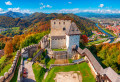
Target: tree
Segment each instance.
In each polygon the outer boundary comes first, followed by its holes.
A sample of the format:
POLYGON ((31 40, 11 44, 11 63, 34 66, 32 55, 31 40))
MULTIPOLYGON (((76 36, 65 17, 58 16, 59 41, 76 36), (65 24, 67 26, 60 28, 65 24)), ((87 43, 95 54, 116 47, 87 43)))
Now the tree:
POLYGON ((81 38, 81 40, 82 38, 84 43, 88 43, 88 37, 86 35, 82 35, 81 38))
POLYGON ((118 63, 120 66, 120 55, 119 53, 117 60, 118 58, 118 63))
POLYGON ((4 53, 8 56, 13 52, 13 46, 11 41, 7 41, 4 49, 4 53))

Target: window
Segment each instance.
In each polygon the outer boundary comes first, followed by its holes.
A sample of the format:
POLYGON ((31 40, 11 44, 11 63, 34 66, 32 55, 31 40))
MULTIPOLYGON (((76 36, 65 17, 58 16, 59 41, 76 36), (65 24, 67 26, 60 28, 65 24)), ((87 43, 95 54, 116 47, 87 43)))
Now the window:
POLYGON ((62 23, 65 24, 65 22, 62 23))
POLYGON ((63 30, 64 31, 67 29, 64 27, 63 30))
POLYGON ((53 23, 56 24, 56 22, 53 23))
POLYGON ((59 24, 61 24, 60 21, 59 24))

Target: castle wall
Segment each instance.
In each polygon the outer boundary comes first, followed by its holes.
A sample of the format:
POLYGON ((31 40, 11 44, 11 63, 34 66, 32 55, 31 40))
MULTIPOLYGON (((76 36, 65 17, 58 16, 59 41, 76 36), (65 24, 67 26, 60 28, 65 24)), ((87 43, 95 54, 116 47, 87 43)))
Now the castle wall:
POLYGON ((66 48, 66 39, 51 39, 50 42, 51 45, 49 46, 53 49, 57 49, 66 48))
POLYGON ((50 35, 53 36, 64 36, 66 31, 70 26, 71 24, 71 20, 62 20, 56 19, 58 20, 51 20, 51 31, 50 35), (65 29, 66 30, 63 29, 64 27, 65 29))
POLYGON ((69 35, 71 36, 66 35, 66 46, 67 48, 69 53, 71 53, 72 49, 72 46, 75 45, 79 46, 80 35, 69 35))

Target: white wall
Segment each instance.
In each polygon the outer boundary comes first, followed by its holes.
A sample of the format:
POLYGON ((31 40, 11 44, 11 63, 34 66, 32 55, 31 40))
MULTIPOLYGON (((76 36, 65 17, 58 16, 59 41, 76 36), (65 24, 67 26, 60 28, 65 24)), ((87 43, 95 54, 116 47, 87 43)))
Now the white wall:
POLYGON ((70 36, 66 35, 66 47, 68 48, 68 52, 71 53, 72 47, 74 45, 80 46, 79 45, 80 35, 72 35, 70 36))

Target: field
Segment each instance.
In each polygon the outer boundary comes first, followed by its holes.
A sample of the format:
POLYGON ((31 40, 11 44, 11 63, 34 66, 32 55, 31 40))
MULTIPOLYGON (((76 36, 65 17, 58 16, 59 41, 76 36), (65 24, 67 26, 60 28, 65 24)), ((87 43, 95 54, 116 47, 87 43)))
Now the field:
POLYGON ((90 41, 87 45, 99 44, 104 42, 108 40, 109 39, 102 39, 104 40, 99 40, 91 42, 90 41))
POLYGON ((55 82, 54 79, 56 75, 56 73, 61 72, 65 72, 76 71, 80 71, 82 75, 82 82, 95 82, 95 79, 91 72, 91 70, 86 62, 83 63, 70 66, 61 66, 52 68, 49 72, 47 77, 46 78, 43 82, 55 82))

